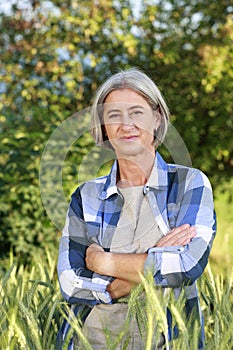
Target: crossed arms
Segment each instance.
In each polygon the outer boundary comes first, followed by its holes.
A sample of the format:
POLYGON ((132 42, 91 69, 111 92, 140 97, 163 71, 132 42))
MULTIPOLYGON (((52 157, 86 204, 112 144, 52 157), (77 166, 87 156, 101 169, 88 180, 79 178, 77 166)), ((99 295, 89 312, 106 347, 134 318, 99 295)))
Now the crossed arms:
MULTIPOLYGON (((112 276, 116 279, 107 286, 107 290, 110 294, 112 299, 114 299, 128 295, 134 285, 141 282, 141 277, 143 274, 145 262, 148 254, 147 253, 137 254, 129 254, 105 252, 103 248, 97 244, 90 245, 86 252, 85 262, 88 269, 102 275, 112 276)), ((172 230, 165 236, 163 237, 157 242, 156 247, 174 246, 183 246, 189 244, 192 238, 195 236, 196 232, 195 227, 186 224, 172 230)))

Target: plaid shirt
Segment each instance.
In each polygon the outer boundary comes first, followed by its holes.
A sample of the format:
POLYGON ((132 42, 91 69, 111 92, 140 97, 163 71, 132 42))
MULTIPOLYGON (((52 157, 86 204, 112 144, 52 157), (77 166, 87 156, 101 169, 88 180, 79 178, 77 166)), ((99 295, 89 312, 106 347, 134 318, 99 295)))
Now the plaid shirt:
MULTIPOLYGON (((145 275, 148 270, 153 272, 155 286, 173 288, 175 295, 179 295, 182 287, 184 287, 187 300, 185 306, 188 315, 196 306, 198 311, 198 317, 202 323, 196 281, 201 275, 207 263, 214 236, 216 226, 211 186, 206 176, 199 170, 178 165, 165 163, 161 156, 156 152, 155 162, 150 178, 144 188, 144 193, 148 198, 150 206, 160 230, 165 235, 173 228, 186 224, 195 225, 197 234, 187 246, 158 247, 150 248, 144 267, 145 275)), ((68 210, 66 222, 61 240, 58 261, 58 273, 62 294, 69 303, 80 305, 93 305, 112 302, 110 295, 106 290, 107 285, 112 281, 111 277, 102 276, 85 268, 85 253, 88 246, 94 242, 102 246, 106 251, 110 250, 111 242, 123 207, 124 201, 116 186, 117 162, 115 161, 110 174, 87 182, 80 186, 73 194, 68 210)), ((168 313, 168 321, 169 331, 171 334, 171 315, 168 313)), ((63 325, 63 334, 68 325, 63 325)), ((199 349, 203 347, 200 341, 199 349)))

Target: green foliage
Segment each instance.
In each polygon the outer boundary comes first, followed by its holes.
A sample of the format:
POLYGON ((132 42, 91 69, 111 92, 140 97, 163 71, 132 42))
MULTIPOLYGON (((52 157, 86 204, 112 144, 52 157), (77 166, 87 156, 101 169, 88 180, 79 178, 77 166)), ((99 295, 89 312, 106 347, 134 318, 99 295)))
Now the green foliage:
MULTIPOLYGON (((183 138, 190 152, 193 164, 207 173, 214 186, 226 183, 224 198, 217 202, 217 212, 219 220, 219 232, 214 244, 211 262, 217 272, 215 278, 208 269, 201 280, 200 289, 205 320, 206 349, 233 349, 232 333, 233 321, 232 280, 229 276, 232 259, 232 241, 231 237, 232 213, 230 209, 232 185, 229 180, 232 175, 233 81, 233 34, 232 5, 230 1, 189 0, 143 1, 139 12, 135 14, 133 1, 122 0, 116 1, 104 0, 95 1, 73 0, 65 1, 28 1, 23 9, 18 1, 9 14, 0 13, 1 94, 0 99, 0 179, 1 195, 0 218, 1 270, 0 349, 54 349, 55 340, 62 318, 67 317, 68 307, 61 300, 55 269, 59 233, 48 217, 43 207, 39 185, 39 169, 42 153, 49 138, 57 127, 69 116, 89 106, 98 85, 111 74, 118 70, 134 66, 140 67, 153 78, 163 92, 170 108, 172 122, 183 138), (27 265, 7 260, 10 251, 19 260, 27 265), (55 253, 48 254, 49 249, 55 253)), ((187 348, 188 337, 191 332, 190 349, 197 349, 197 325, 187 324, 181 311, 182 298, 175 302, 169 294, 164 300, 150 283, 145 281, 146 303, 139 298, 142 289, 135 289, 129 302, 131 316, 135 317, 136 310, 142 330, 146 330, 148 350, 152 341, 154 326, 166 331, 164 307, 170 305, 180 330, 180 338, 174 341, 173 347, 178 350, 187 348)), ((88 133, 84 133, 70 148, 65 161, 63 171, 63 184, 67 200, 78 182, 89 178, 95 159, 99 164, 101 174, 109 162, 101 163, 97 152, 92 156, 93 141, 88 133), (81 162, 84 170, 78 178, 77 170, 81 162), (85 158, 89 152, 92 158, 85 158)), ((91 348, 82 332, 79 321, 74 319, 71 326, 78 335, 84 348, 91 348)), ((113 343, 106 329, 109 345, 113 343)), ((162 149, 163 153, 169 158, 168 150, 162 149)), ((119 334, 118 342, 125 334, 119 334)), ((64 212, 59 220, 64 221, 64 212)))
MULTIPOLYGON (((69 317, 72 326, 65 343, 68 344, 73 331, 78 335, 81 349, 92 349, 81 328, 80 320, 72 316, 66 303, 62 302, 55 270, 56 268, 55 250, 42 256, 35 256, 31 264, 26 267, 14 263, 13 258, 1 264, 0 289, 1 300, 0 317, 1 334, 0 341, 0 348, 8 350, 34 349, 36 350, 55 349, 55 345, 57 333, 63 319, 69 317)), ((183 313, 184 295, 176 301, 171 293, 162 294, 160 289, 154 288, 152 278, 144 279, 143 284, 134 289, 129 300, 129 310, 124 329, 115 339, 111 339, 108 329, 104 330, 109 347, 113 350, 121 339, 125 339, 125 349, 127 349, 127 337, 123 338, 127 332, 129 319, 136 317, 140 328, 146 339, 146 350, 150 350, 152 341, 158 341, 154 336, 154 328, 166 334, 167 329, 165 309, 168 305, 173 314, 174 322, 178 327, 180 336, 172 341, 173 346, 176 350, 187 349, 189 343, 190 349, 197 349, 198 333, 199 331, 197 325, 190 321, 188 323, 183 313)), ((199 284, 199 289, 201 297, 201 305, 205 320, 206 350, 218 349, 223 350, 232 349, 233 343, 232 330, 233 322, 232 277, 224 278, 220 275, 213 276, 209 265, 199 284)))
POLYGON ((7 350, 14 349, 29 349, 42 350, 46 348, 53 349, 54 347, 56 336, 60 323, 60 312, 61 304, 58 283, 55 279, 56 260, 52 258, 51 254, 47 253, 42 256, 37 256, 34 260, 32 265, 26 268, 22 265, 12 264, 8 270, 5 265, 1 270, 1 279, 0 290, 2 303, 0 311, 1 327, 2 335, 0 341, 0 347, 7 350))
POLYGON ((182 136, 190 152, 192 161, 194 166, 200 168, 209 175, 214 185, 231 176, 233 144, 232 138, 233 120, 232 100, 233 96, 232 82, 233 66, 233 52, 231 43, 233 36, 232 8, 228 1, 214 2, 208 0, 189 2, 191 1, 155 1, 156 6, 148 5, 149 1, 144 3, 144 18, 140 19, 143 42, 139 47, 144 49, 138 62, 143 61, 143 67, 160 85, 169 104, 172 115, 172 122, 182 136), (147 27, 143 24, 149 19, 147 27))
MULTIPOLYGON (((11 247, 21 260, 28 259, 37 250, 49 245, 57 244, 58 233, 47 216, 40 198, 39 179, 39 165, 44 147, 54 130, 69 116, 89 106, 98 85, 111 74, 118 70, 133 66, 140 67, 153 78, 163 92, 171 110, 173 124, 181 135, 191 155, 193 165, 205 171, 210 178, 214 186, 230 178, 232 170, 232 154, 233 146, 232 131, 233 125, 232 96, 233 55, 232 44, 233 32, 232 7, 228 1, 213 2, 209 0, 193 1, 143 1, 139 12, 135 12, 134 3, 127 0, 111 1, 97 1, 71 0, 64 3, 58 0, 48 1, 27 1, 25 6, 20 6, 20 0, 8 14, 0 13, 1 94, 0 101, 0 184, 1 188, 0 233, 1 254, 6 255, 11 247)), ((90 164, 78 179, 78 168, 85 156, 93 147, 93 141, 87 132, 73 144, 65 160, 63 172, 63 185, 67 200, 77 183, 89 177, 90 164)), ((165 148, 160 149, 169 161, 170 156, 165 148)), ((64 222, 65 212, 62 212, 60 221, 64 222)))
POLYGON ((230 181, 224 184, 224 190, 221 194, 221 187, 219 188, 217 194, 216 192, 217 197, 215 201, 216 212, 217 218, 217 234, 215 239, 210 257, 211 265, 216 274, 222 274, 225 276, 230 275, 232 271, 233 251, 233 242, 232 229, 233 221, 232 202, 232 198, 229 194, 233 185, 233 181, 230 181))
POLYGON ((233 310, 232 287, 233 289, 232 279, 232 275, 226 280, 223 279, 221 275, 214 276, 212 272, 208 266, 203 285, 201 291, 202 297, 204 301, 204 309, 206 324, 206 336, 208 343, 209 349, 232 349, 233 343, 233 338, 231 328, 232 330, 233 322, 232 314, 233 310))

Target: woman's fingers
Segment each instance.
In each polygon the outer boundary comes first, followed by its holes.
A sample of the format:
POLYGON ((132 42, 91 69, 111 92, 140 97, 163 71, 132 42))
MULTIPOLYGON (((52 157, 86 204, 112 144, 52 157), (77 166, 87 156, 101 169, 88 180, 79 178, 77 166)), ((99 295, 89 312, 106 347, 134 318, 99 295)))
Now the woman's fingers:
POLYGON ((96 269, 98 266, 101 260, 99 255, 104 253, 104 249, 99 245, 95 243, 93 243, 87 248, 85 257, 86 267, 91 270, 97 272, 96 269))
POLYGON ((104 251, 104 250, 101 246, 96 243, 92 243, 87 249, 87 251, 90 251, 88 252, 93 251, 91 252, 98 251, 104 251))
POLYGON ((118 278, 117 278, 107 286, 107 290, 110 294, 112 299, 116 299, 130 294, 131 289, 134 285, 132 282, 118 278))
POLYGON ((186 224, 179 227, 172 229, 167 235, 163 237, 157 242, 156 246, 159 247, 166 246, 170 246, 185 245, 189 243, 190 243, 191 239, 196 235, 196 230, 194 226, 191 226, 187 224, 186 224))

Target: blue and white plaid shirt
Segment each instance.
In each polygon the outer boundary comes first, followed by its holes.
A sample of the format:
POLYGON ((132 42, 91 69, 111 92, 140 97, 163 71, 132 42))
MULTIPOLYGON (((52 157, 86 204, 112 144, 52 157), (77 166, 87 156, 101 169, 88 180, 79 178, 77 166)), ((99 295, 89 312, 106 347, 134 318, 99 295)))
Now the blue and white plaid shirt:
MULTIPOLYGON (((186 224, 195 225, 197 234, 187 246, 156 247, 149 249, 144 268, 145 275, 149 269, 153 273, 155 285, 174 289, 176 295, 180 293, 181 288, 185 288, 187 301, 185 306, 188 314, 196 307, 199 312, 198 316, 201 321, 201 316, 196 282, 203 272, 206 266, 215 234, 216 225, 211 186, 206 176, 199 170, 178 165, 165 163, 157 151, 154 166, 150 178, 144 188, 144 193, 148 200, 156 221, 162 233, 166 235, 171 229, 186 224)), ((62 237, 60 243, 60 248, 58 260, 58 273, 62 294, 69 303, 80 305, 95 305, 99 303, 112 303, 111 297, 105 289, 113 278, 99 275, 87 269, 85 265, 85 253, 88 246, 94 242, 102 246, 106 251, 110 250, 112 239, 123 208, 124 201, 116 186, 117 162, 115 161, 110 174, 87 182, 78 187, 72 196, 62 237)), ((201 343, 199 348, 203 348, 201 343)))

